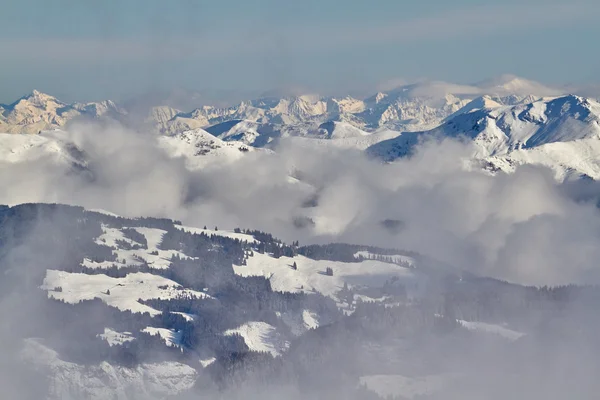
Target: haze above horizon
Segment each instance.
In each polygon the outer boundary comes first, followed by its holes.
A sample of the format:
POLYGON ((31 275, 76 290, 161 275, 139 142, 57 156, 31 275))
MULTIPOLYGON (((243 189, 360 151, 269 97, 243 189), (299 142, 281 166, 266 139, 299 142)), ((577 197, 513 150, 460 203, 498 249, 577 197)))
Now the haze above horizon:
POLYGON ((254 96, 274 88, 296 88, 306 92, 317 91, 322 94, 361 93, 391 82, 411 82, 426 78, 467 84, 505 73, 510 73, 549 84, 583 84, 597 82, 596 72, 600 64, 600 53, 592 51, 600 28, 595 22, 600 15, 600 3, 590 0, 579 0, 574 3, 535 0, 482 1, 462 0, 451 3, 438 0, 426 2, 381 0, 376 7, 363 2, 321 1, 285 2, 270 0, 251 2, 232 0, 217 2, 182 0, 170 3, 154 0, 140 0, 95 2, 25 0, 4 5, 0 18, 0 52, 3 56, 0 103, 12 101, 35 88, 70 101, 110 99, 119 100, 149 92, 183 89, 199 92, 210 99, 225 101, 254 96))

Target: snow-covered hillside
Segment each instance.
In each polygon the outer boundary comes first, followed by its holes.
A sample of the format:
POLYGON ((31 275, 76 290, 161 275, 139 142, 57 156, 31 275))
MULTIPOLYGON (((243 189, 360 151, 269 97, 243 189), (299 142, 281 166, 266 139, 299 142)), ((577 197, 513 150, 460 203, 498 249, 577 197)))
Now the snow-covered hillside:
POLYGON ((5 163, 14 164, 45 160, 70 167, 83 169, 87 167, 87 162, 85 153, 75 146, 71 140, 59 131, 49 131, 39 135, 17 135, 5 133, 0 133, 0 163, 5 163))
POLYGON ((241 142, 228 141, 226 142, 201 129, 194 129, 196 130, 187 131, 170 136, 159 136, 157 140, 160 146, 172 157, 183 157, 186 161, 186 165, 191 169, 196 169, 205 167, 211 164, 217 164, 228 163, 239 159, 249 152, 259 151, 268 152, 268 150, 258 149, 241 142))
MULTIPOLYGON (((0 270, 5 293, 18 298, 18 311, 1 310, 5 318, 13 318, 0 333, 19 358, 12 363, 38 379, 29 379, 44 389, 48 399, 166 399, 170 396, 206 394, 211 398, 242 385, 298 386, 304 395, 292 399, 311 397, 336 376, 336 391, 398 395, 410 398, 472 387, 463 385, 484 372, 494 377, 507 365, 519 368, 525 350, 539 352, 534 338, 548 333, 563 346, 573 330, 577 341, 584 340, 596 324, 587 324, 589 304, 562 303, 586 299, 577 287, 546 288, 524 287, 466 273, 411 252, 342 243, 322 245, 287 244, 262 231, 196 228, 166 219, 144 217, 129 219, 111 213, 61 205, 26 204, 0 208, 0 270), (561 323, 558 333, 552 324, 561 323)), ((581 288, 595 300, 597 288, 581 288)))
POLYGON ((204 293, 183 288, 180 284, 160 276, 147 273, 131 273, 122 278, 115 278, 102 274, 91 275, 83 273, 72 273, 63 271, 47 270, 41 289, 48 291, 48 297, 68 303, 76 304, 86 300, 100 299, 108 305, 123 311, 130 311, 134 313, 148 313, 153 316, 162 313, 140 302, 152 299, 168 299, 183 296, 198 299, 204 299, 210 297, 204 293))
POLYGON ((343 307, 342 301, 337 294, 345 286, 358 290, 362 288, 375 287, 381 287, 392 278, 398 279, 402 283, 409 287, 417 289, 423 284, 422 277, 409 268, 403 267, 396 264, 367 259, 359 262, 350 263, 325 260, 315 260, 302 256, 274 258, 264 254, 256 254, 247 260, 247 265, 234 267, 236 273, 243 276, 263 276, 268 277, 273 289, 282 292, 316 292, 330 297, 343 307), (331 276, 326 273, 327 268, 331 268, 333 272, 331 276), (292 267, 295 263, 296 269, 292 267))

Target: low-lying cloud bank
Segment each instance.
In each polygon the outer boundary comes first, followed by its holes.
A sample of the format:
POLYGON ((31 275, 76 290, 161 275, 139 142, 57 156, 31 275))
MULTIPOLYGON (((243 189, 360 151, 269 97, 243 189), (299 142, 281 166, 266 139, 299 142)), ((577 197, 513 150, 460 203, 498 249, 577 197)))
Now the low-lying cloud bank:
POLYGON ((288 241, 299 239, 302 243, 340 241, 399 248, 416 251, 473 272, 524 284, 553 285, 572 283, 600 283, 600 269, 595 261, 600 258, 600 215, 595 205, 599 187, 593 182, 558 185, 550 170, 532 166, 519 167, 514 174, 492 176, 480 171, 466 170, 464 160, 471 153, 470 145, 451 140, 424 143, 411 158, 387 165, 367 158, 361 152, 318 146, 310 150, 282 140, 275 154, 250 152, 235 162, 217 162, 201 169, 189 170, 183 158, 172 158, 159 146, 155 136, 130 132, 120 126, 73 126, 69 133, 55 133, 56 138, 75 145, 66 157, 64 151, 13 163, 0 162, 0 203, 57 202, 104 209, 127 216, 158 216, 178 219, 187 224, 231 228, 239 226, 268 231, 288 241), (70 157, 79 160, 75 168, 72 162, 61 162, 70 157))

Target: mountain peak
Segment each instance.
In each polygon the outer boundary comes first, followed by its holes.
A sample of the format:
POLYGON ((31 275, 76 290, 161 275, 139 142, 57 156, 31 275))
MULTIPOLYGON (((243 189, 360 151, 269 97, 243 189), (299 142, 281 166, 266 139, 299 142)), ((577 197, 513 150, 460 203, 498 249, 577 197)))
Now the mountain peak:
POLYGON ((10 105, 10 108, 15 108, 13 107, 23 102, 31 103, 36 106, 45 106, 47 103, 52 102, 63 104, 63 103, 59 101, 54 97, 48 94, 39 91, 34 89, 31 93, 22 97, 10 105))
POLYGON ((45 101, 52 100, 56 100, 56 98, 50 95, 34 89, 31 93, 23 98, 23 99, 34 100, 40 100, 45 101))

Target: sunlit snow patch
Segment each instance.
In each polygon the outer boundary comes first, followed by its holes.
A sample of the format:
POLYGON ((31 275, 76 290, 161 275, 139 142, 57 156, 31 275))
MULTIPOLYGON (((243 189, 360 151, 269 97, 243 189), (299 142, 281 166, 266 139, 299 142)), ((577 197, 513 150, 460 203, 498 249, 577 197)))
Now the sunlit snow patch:
POLYGON ((308 310, 304 310, 301 312, 295 312, 289 311, 282 313, 277 311, 276 314, 290 329, 291 333, 295 336, 299 336, 305 333, 309 330, 318 328, 320 325, 320 321, 321 317, 315 312, 308 310))
POLYGON ((289 346, 289 342, 284 339, 276 330, 276 328, 271 325, 264 322, 248 322, 235 329, 229 329, 223 333, 227 336, 238 334, 242 337, 250 350, 260 352, 267 352, 275 357, 281 355, 289 346))
POLYGON ((95 242, 100 245, 111 247, 116 258, 116 261, 103 261, 99 262, 88 259, 84 259, 81 265, 88 268, 95 269, 105 269, 113 267, 139 266, 145 263, 151 268, 162 269, 169 268, 171 264, 170 259, 174 256, 184 259, 191 259, 186 255, 176 250, 163 250, 159 248, 162 238, 166 231, 160 229, 139 227, 131 228, 144 236, 147 242, 147 247, 127 237, 121 229, 112 228, 102 224, 103 234, 97 238, 95 242), (126 244, 127 248, 123 248, 123 244, 126 244))
POLYGON ((248 257, 246 266, 233 266, 236 274, 243 276, 264 276, 269 278, 272 289, 276 291, 287 292, 317 292, 330 297, 338 302, 337 293, 343 288, 345 283, 353 287, 382 287, 390 278, 398 278, 399 282, 418 283, 419 278, 415 271, 395 264, 372 260, 350 263, 325 260, 314 260, 303 256, 274 258, 268 255, 255 252, 253 256, 248 257), (326 268, 332 268, 333 272, 332 277, 326 274, 326 268), (297 269, 291 268, 295 262, 297 269))
POLYGON ((204 369, 216 361, 216 359, 215 357, 211 357, 211 358, 200 360, 200 364, 201 364, 204 369))
POLYGON ((167 346, 172 347, 177 347, 181 348, 181 336, 182 336, 181 332, 163 328, 147 327, 141 331, 147 333, 152 336, 160 336, 165 342, 167 346))
POLYGON ((127 342, 131 342, 131 341, 135 340, 131 332, 118 332, 112 329, 108 328, 104 328, 104 333, 97 335, 100 338, 108 342, 109 346, 121 345, 127 342))
POLYGON ((176 314, 182 316, 186 321, 190 322, 195 320, 197 316, 192 314, 181 312, 171 312, 172 314, 176 314))
POLYGON ((161 312, 139 302, 138 300, 145 300, 156 299, 167 300, 182 296, 187 296, 199 299, 210 298, 207 294, 184 288, 176 282, 160 276, 147 273, 131 273, 122 278, 115 278, 102 274, 92 275, 53 270, 47 270, 46 275, 41 288, 48 291, 48 297, 73 304, 86 300, 100 299, 105 303, 122 311, 128 310, 135 313, 143 313, 147 312, 151 315, 157 315, 161 312))

